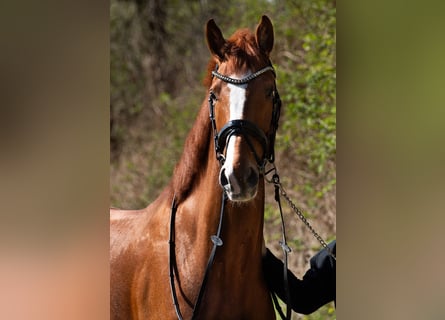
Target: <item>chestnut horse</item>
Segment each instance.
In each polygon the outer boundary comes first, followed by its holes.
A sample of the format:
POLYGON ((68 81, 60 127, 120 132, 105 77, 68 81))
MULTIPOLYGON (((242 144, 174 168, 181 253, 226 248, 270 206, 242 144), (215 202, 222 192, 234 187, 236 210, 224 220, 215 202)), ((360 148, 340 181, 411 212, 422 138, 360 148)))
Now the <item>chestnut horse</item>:
POLYGON ((263 278, 261 262, 263 245, 264 201, 264 167, 267 161, 273 162, 273 147, 279 114, 280 104, 275 82, 275 74, 269 58, 274 39, 272 24, 268 17, 263 16, 254 34, 246 29, 238 30, 227 41, 213 20, 207 21, 206 38, 211 55, 206 83, 208 94, 203 103, 193 126, 186 140, 182 156, 175 168, 171 182, 155 201, 145 209, 133 211, 111 209, 110 243, 111 285, 111 319, 276 319, 269 291, 263 278))

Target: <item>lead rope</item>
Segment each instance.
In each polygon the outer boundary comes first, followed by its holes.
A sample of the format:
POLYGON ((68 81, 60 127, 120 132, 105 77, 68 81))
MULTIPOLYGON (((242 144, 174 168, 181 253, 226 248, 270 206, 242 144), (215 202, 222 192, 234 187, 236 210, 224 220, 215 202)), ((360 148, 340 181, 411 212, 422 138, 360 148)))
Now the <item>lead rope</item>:
POLYGON ((286 300, 286 318, 277 300, 276 296, 272 292, 272 298, 276 308, 282 319, 290 320, 291 314, 291 310, 290 306, 291 302, 291 298, 288 277, 288 253, 291 252, 291 248, 287 245, 284 218, 281 204, 280 195, 284 197, 290 206, 302 221, 309 229, 314 236, 327 251, 330 256, 336 261, 336 257, 326 243, 310 224, 304 216, 299 208, 294 204, 285 191, 282 185, 276 168, 274 163, 272 163, 273 167, 264 174, 266 182, 274 184, 275 194, 275 200, 277 203, 279 208, 282 227, 282 241, 279 242, 283 250, 284 256, 283 274, 286 300), (266 176, 272 172, 273 172, 272 178, 269 180, 266 176))
MULTIPOLYGON (((273 171, 274 173, 271 180, 265 179, 268 183, 274 183, 275 191, 278 186, 280 193, 281 197, 282 195, 288 203, 291 208, 297 215, 300 219, 306 226, 310 230, 313 235, 319 242, 332 258, 336 261, 336 256, 331 249, 323 239, 315 230, 311 225, 303 214, 301 210, 294 204, 284 189, 279 179, 278 173, 276 168, 274 164, 273 167, 265 173, 265 177, 266 176, 273 171), (274 181, 275 174, 278 178, 274 181)), ((281 206, 280 209, 281 212, 281 206)))
MULTIPOLYGON (((291 251, 291 248, 288 246, 286 238, 286 233, 283 213, 280 198, 279 188, 280 184, 279 177, 276 171, 272 178, 272 182, 275 187, 275 200, 277 203, 279 208, 281 220, 282 234, 282 240, 279 242, 284 254, 283 275, 284 285, 286 300, 286 317, 284 318, 280 307, 280 314, 283 319, 290 320, 291 316, 291 306, 290 308, 291 301, 289 284, 288 277, 288 255, 291 251)), ((277 306, 275 299, 274 301, 277 306)))

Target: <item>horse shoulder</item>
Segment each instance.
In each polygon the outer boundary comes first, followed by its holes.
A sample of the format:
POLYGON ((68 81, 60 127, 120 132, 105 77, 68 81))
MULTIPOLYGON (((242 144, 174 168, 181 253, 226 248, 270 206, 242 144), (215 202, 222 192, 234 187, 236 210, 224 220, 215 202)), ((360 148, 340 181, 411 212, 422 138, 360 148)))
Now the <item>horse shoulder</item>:
MULTIPOLYGON (((158 278, 167 279, 169 274, 165 274, 168 264, 168 225, 170 208, 166 202, 156 201, 144 209, 135 211, 110 209, 110 255, 111 291, 111 309, 114 319, 150 318, 154 314, 148 314, 157 308, 162 301, 168 301, 169 296, 155 289, 158 278), (151 303, 156 300, 158 305, 151 303)), ((166 308, 172 307, 170 302, 166 308)))

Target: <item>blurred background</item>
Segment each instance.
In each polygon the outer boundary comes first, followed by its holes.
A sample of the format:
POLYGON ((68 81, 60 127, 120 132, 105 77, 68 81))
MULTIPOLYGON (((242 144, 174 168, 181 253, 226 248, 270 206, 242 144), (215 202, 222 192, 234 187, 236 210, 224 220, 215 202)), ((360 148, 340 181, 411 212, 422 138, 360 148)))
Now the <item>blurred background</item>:
MULTIPOLYGON (((135 209, 145 207, 154 200, 170 180, 174 166, 179 159, 186 136, 206 95, 206 89, 202 83, 210 56, 204 39, 204 25, 213 17, 227 39, 237 29, 246 27, 254 31, 262 15, 267 14, 274 24, 275 43, 271 58, 277 73, 277 84, 282 100, 282 114, 276 141, 276 162, 283 186, 314 227, 327 242, 336 238, 336 2, 326 0, 302 1, 182 1, 138 0, 134 1, 110 0, 110 163, 110 205, 127 209, 135 209)), ((295 214, 283 202, 289 244, 293 250, 290 256, 290 268, 300 278, 305 274, 310 257, 322 247, 295 214)), ((273 187, 268 184, 265 218, 266 245, 278 256, 283 257, 278 243, 281 232, 279 213, 273 197, 273 187)), ((293 319, 335 319, 335 308, 330 304, 310 316, 293 315, 293 319)))

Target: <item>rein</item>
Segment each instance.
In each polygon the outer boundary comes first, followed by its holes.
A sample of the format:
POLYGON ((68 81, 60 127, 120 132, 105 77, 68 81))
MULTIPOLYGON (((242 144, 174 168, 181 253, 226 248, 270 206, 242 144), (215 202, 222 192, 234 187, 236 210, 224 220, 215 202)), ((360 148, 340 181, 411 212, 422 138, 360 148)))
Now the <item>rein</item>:
MULTIPOLYGON (((174 195, 171 210, 170 230, 169 245, 169 270, 171 294, 178 320, 183 320, 183 318, 180 309, 175 286, 175 274, 178 274, 176 262, 175 249, 175 219, 177 208, 176 200, 174 195)), ((198 313, 207 282, 209 273, 215 257, 217 247, 222 246, 223 242, 220 237, 225 205, 227 198, 225 191, 222 194, 222 200, 219 223, 216 235, 211 235, 211 241, 213 242, 213 246, 207 265, 196 302, 195 302, 191 319, 195 319, 198 313)))

